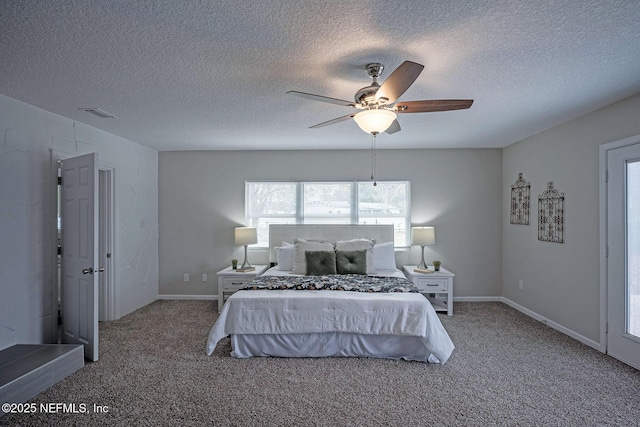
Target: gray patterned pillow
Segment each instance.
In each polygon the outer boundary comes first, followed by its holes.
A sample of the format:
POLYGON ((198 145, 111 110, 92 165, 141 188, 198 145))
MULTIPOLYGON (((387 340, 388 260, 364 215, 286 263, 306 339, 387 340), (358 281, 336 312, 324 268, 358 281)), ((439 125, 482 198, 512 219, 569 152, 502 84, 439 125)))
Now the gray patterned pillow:
POLYGON ((334 251, 305 251, 306 269, 306 275, 325 275, 336 274, 336 255, 334 251))
POLYGON ((366 250, 342 251, 337 249, 336 254, 336 266, 337 274, 359 274, 363 275, 367 274, 366 250))

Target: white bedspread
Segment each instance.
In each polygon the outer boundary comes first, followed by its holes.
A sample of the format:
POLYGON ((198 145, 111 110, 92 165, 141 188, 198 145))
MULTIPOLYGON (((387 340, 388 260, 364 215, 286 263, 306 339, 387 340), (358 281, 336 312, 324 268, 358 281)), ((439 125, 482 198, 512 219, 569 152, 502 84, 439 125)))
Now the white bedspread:
POLYGON ((454 349, 454 345, 430 303, 421 293, 366 293, 338 291, 248 290, 237 292, 230 296, 210 332, 207 344, 207 354, 212 354, 219 340, 231 334, 287 334, 341 332, 375 335, 394 335, 419 337, 428 351, 441 363, 445 363, 454 349))

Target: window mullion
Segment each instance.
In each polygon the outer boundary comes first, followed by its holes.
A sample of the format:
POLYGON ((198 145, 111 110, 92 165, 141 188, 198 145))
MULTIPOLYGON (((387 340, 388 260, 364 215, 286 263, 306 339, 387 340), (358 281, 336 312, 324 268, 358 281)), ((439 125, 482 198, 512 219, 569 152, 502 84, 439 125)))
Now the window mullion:
POLYGON ((405 225, 406 235, 405 240, 407 245, 409 245, 410 241, 411 219, 411 182, 406 180, 405 189, 405 225))
POLYGON ((351 224, 358 224, 359 219, 358 215, 359 209, 358 202, 359 198, 358 197, 358 193, 357 189, 358 189, 357 181, 353 181, 351 187, 351 224))
POLYGON ((296 182, 296 189, 297 192, 296 197, 296 224, 304 224, 304 182, 296 182))

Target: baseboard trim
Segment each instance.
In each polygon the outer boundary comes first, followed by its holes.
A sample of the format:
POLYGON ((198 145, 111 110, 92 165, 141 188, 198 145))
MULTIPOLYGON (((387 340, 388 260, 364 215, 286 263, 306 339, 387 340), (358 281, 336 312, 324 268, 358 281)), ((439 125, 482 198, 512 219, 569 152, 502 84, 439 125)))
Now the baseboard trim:
POLYGON ((472 297, 454 297, 453 300, 455 302, 504 302, 502 297, 480 296, 474 296, 476 297, 470 296, 472 297))
POLYGON ((536 320, 574 339, 603 353, 606 353, 605 348, 601 344, 559 324, 550 320, 539 314, 516 303, 505 297, 501 297, 501 301, 511 307, 536 320))
POLYGON ((158 297, 159 300, 218 300, 218 295, 185 295, 163 294, 159 294, 158 297))

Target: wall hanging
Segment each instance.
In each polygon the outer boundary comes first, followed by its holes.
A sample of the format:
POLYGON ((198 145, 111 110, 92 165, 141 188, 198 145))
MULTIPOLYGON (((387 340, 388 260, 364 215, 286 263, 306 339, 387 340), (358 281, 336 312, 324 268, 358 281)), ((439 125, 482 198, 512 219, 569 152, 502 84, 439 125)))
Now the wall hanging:
POLYGON ((530 183, 523 179, 522 173, 519 173, 516 181, 511 187, 511 199, 510 222, 511 224, 524 225, 529 225, 530 205, 530 183))
POLYGON ((538 198, 538 240, 543 241, 559 243, 564 243, 564 193, 560 193, 553 187, 553 183, 549 182, 546 189, 538 198))

